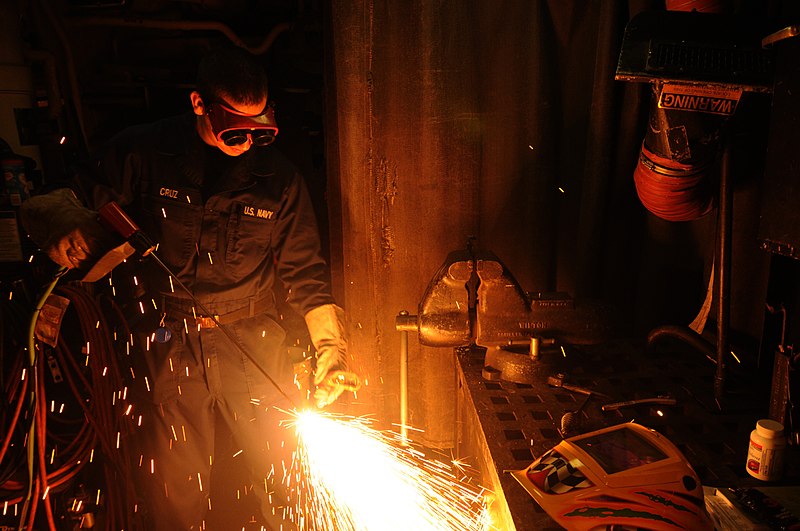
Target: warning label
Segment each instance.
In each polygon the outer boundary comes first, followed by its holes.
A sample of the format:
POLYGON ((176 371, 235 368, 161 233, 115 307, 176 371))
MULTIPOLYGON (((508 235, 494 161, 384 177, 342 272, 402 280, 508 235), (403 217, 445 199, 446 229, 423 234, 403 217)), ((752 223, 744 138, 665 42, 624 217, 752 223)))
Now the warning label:
POLYGON ((659 97, 658 108, 711 113, 723 115, 732 115, 735 111, 741 96, 742 90, 712 88, 697 86, 665 84, 659 97))

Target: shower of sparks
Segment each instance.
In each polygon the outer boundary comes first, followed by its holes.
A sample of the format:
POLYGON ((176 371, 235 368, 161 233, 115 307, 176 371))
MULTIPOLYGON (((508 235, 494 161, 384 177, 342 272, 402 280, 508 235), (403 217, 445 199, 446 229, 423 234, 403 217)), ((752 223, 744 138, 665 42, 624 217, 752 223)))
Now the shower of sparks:
POLYGON ((287 476, 300 482, 301 499, 298 504, 299 527, 303 530, 312 529, 368 531, 409 530, 474 531, 491 529, 485 502, 486 491, 470 483, 460 463, 454 461, 450 464, 428 459, 419 451, 403 445, 399 435, 379 431, 371 427, 368 419, 329 415, 314 411, 302 411, 288 424, 295 428, 298 438, 298 448, 294 466, 295 473, 287 476))

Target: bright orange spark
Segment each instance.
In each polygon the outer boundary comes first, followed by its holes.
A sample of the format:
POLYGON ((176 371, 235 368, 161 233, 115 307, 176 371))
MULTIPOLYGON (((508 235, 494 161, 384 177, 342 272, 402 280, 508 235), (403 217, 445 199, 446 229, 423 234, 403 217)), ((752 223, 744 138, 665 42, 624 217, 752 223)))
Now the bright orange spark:
POLYGON ((422 452, 403 445, 399 435, 375 430, 367 419, 331 415, 315 411, 298 412, 291 423, 295 428, 299 439, 295 466, 296 474, 289 476, 298 482, 301 495, 297 510, 300 529, 377 531, 402 530, 481 531, 490 529, 485 503, 485 491, 463 479, 463 462, 449 464, 425 458, 422 452))

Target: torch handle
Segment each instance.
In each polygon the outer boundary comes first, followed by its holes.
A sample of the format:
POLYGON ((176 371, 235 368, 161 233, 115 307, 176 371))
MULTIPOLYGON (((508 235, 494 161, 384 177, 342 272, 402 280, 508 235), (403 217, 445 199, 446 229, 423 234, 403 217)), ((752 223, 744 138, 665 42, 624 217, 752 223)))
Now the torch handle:
POLYGON ((152 252, 156 246, 144 233, 138 226, 120 207, 116 202, 112 201, 101 207, 98 211, 99 220, 111 229, 120 235, 134 247, 142 256, 146 256, 152 252))

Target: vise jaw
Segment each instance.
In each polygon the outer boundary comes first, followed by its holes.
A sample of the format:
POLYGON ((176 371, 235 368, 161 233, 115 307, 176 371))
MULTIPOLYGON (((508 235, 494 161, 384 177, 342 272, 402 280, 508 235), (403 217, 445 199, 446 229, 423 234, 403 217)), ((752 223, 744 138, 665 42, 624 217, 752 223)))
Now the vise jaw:
POLYGON ((591 344, 607 340, 612 328, 608 317, 613 313, 601 305, 589 303, 576 304, 566 293, 526 293, 503 263, 490 251, 469 248, 450 253, 429 284, 419 306, 417 315, 401 315, 397 317, 396 328, 401 331, 418 331, 421 344, 438 347, 452 347, 476 344, 487 348, 507 345, 537 337, 547 337, 574 344, 591 344))

